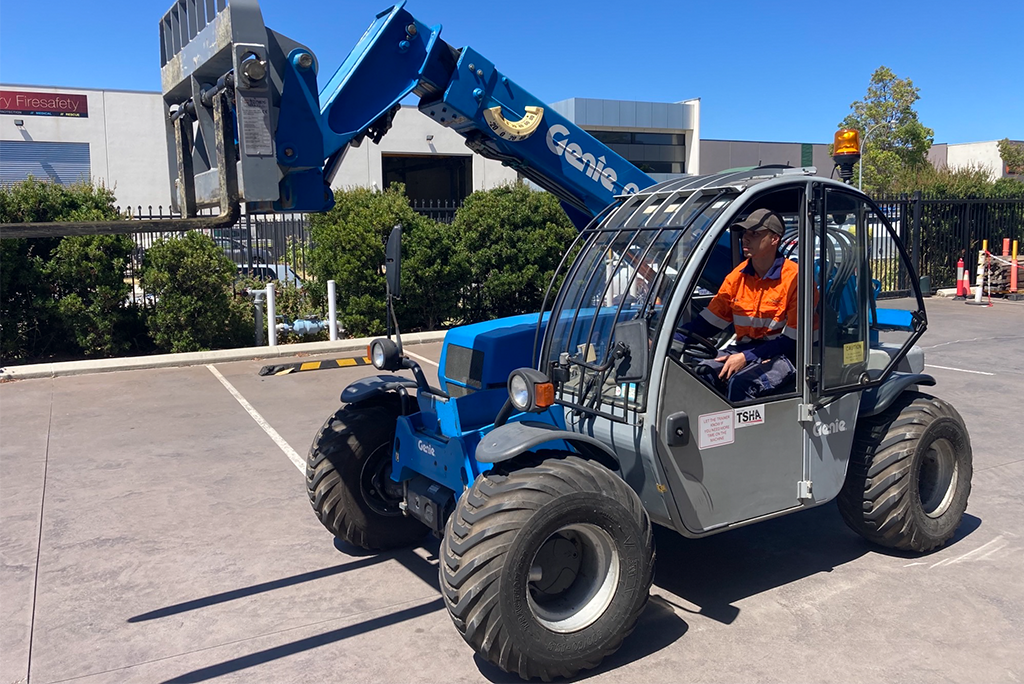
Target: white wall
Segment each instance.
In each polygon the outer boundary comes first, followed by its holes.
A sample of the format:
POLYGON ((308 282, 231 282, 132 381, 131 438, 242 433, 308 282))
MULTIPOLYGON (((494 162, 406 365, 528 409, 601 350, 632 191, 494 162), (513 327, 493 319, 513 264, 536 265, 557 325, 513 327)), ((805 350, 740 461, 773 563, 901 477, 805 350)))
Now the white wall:
POLYGON ((0 89, 51 94, 80 94, 88 96, 88 118, 0 114, 0 140, 30 140, 42 142, 81 142, 89 144, 92 181, 113 189, 118 206, 143 205, 145 211, 148 205, 168 207, 170 203, 170 167, 167 153, 162 98, 159 93, 43 87, 1 84, 0 89), (14 125, 15 118, 24 121, 22 128, 14 125))
POLYGON ((364 140, 359 148, 349 149, 332 183, 334 189, 358 186, 372 186, 381 187, 383 176, 381 157, 385 153, 432 156, 459 156, 472 157, 472 190, 493 188, 517 180, 517 172, 495 161, 486 159, 472 152, 466 145, 462 136, 430 119, 413 106, 403 106, 396 114, 392 127, 377 146, 368 140, 364 140), (432 140, 427 140, 427 135, 433 135, 432 140))
POLYGON ((947 144, 945 164, 952 169, 960 168, 974 165, 988 170, 992 181, 1002 177, 1004 165, 998 150, 998 145, 997 141, 954 144, 947 144))

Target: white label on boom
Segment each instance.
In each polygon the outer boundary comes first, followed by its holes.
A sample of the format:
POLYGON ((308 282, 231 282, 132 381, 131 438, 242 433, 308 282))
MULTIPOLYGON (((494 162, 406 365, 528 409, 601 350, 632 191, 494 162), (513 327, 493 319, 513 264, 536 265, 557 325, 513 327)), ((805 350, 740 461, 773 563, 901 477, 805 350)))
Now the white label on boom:
POLYGON ((273 156, 273 141, 270 124, 270 99, 265 97, 243 96, 237 99, 242 126, 242 147, 246 156, 273 156))

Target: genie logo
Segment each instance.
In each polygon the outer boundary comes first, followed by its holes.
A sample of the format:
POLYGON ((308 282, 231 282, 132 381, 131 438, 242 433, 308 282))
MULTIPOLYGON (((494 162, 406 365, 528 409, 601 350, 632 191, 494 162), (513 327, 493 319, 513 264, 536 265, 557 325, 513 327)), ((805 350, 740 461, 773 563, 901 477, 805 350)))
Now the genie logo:
POLYGON ((826 436, 847 430, 846 421, 842 420, 837 420, 830 423, 823 423, 816 421, 812 431, 814 436, 826 436))
MULTIPOLYGON (((616 192, 615 184, 618 178, 617 173, 614 168, 605 166, 606 160, 603 155, 597 158, 590 152, 585 153, 579 144, 568 141, 570 130, 560 124, 554 124, 548 130, 546 138, 548 149, 557 156, 564 157, 569 164, 594 181, 598 182, 610 192, 616 192)), ((627 194, 639 192, 638 185, 629 182, 621 191, 627 194)))
POLYGON ((436 457, 436 453, 433 446, 418 439, 417 443, 418 449, 422 452, 432 457, 436 457))

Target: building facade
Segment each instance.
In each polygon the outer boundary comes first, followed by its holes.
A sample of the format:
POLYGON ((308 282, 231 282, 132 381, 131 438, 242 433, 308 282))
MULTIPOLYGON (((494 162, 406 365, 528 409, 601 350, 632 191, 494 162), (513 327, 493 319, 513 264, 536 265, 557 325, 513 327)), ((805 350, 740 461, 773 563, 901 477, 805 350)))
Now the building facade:
POLYGON ((29 176, 68 184, 85 180, 109 188, 114 192, 117 204, 123 207, 170 207, 170 167, 161 93, 130 91, 75 89, 20 85, 0 85, 0 182, 7 183, 23 180, 29 176))
MULTIPOLYGON (((84 179, 112 189, 121 208, 169 208, 171 180, 177 170, 168 158, 162 96, 158 92, 76 89, 20 85, 0 85, 0 182, 11 183, 33 176, 67 184, 84 179)), ((700 135, 700 99, 668 103, 572 98, 549 106, 659 181, 681 174, 704 174, 758 165, 815 166, 819 174, 827 177, 834 167, 825 143, 788 143, 702 139, 700 135)), ((333 187, 386 187, 393 182, 403 182, 410 199, 458 203, 473 191, 492 188, 518 179, 517 171, 473 153, 458 134, 421 114, 415 106, 404 106, 397 112, 391 129, 378 145, 368 141, 348 150, 332 183, 333 187)), ((1011 174, 1000 158, 996 142, 934 145, 928 158, 938 166, 980 165, 991 170, 993 178, 1011 174)))
MULTIPOLYGON (((1000 154, 997 141, 977 142, 953 144, 935 144, 929 149, 928 160, 938 168, 947 167, 952 169, 974 167, 988 171, 990 179, 994 181, 1004 177, 1019 177, 1024 170, 1012 169, 1005 163, 1000 154)), ((1010 141, 1018 147, 1024 147, 1024 141, 1010 141)))

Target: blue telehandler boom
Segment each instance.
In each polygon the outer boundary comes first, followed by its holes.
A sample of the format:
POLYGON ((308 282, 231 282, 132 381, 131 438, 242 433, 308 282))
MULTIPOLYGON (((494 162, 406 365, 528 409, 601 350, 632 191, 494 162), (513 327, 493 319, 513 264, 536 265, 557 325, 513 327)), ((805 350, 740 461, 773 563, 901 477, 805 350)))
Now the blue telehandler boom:
POLYGON ((407 95, 419 97, 419 111, 463 136, 468 147, 487 158, 496 159, 557 196, 580 229, 618 196, 654 184, 651 178, 571 122, 550 109, 495 68, 493 64, 470 47, 454 48, 441 38, 441 27, 418 22, 400 3, 378 15, 328 83, 317 93, 317 60, 310 50, 265 27, 256 0, 236 0, 208 15, 213 1, 176 3, 161 22, 162 82, 169 115, 168 130, 177 170, 172 196, 184 216, 196 216, 199 209, 240 201, 259 211, 324 211, 334 204, 329 184, 350 147, 358 146, 367 137, 377 143, 390 127, 395 113, 407 95))
MULTIPOLYGON (((526 679, 568 677, 598 664, 621 645, 646 605, 654 571, 652 521, 688 537, 704 536, 835 501, 847 525, 878 545, 924 553, 950 540, 961 521, 971 488, 972 448, 962 419, 951 405, 919 390, 933 384, 916 343, 927 329, 923 298, 909 257, 885 216, 866 195, 808 169, 768 167, 657 183, 514 83, 470 47, 454 48, 398 5, 380 14, 318 97, 316 58, 309 49, 265 27, 256 0, 178 0, 160 23, 163 86, 171 159, 177 170, 173 194, 187 222, 211 206, 230 218, 240 202, 264 211, 324 211, 334 203, 329 182, 350 147, 385 135, 402 100, 415 94, 421 112, 462 135, 472 150, 508 165, 558 197, 581 233, 557 271, 541 313, 454 328, 446 333, 435 388, 395 335, 370 342, 371 363, 383 373, 356 381, 341 391, 342 407, 325 421, 307 456, 306 490, 319 521, 337 538, 371 550, 414 544, 431 531, 440 538, 439 579, 445 605, 461 637, 485 659, 526 679), (727 275, 745 265, 733 225, 764 209, 777 213, 785 234, 765 236, 796 281, 796 307, 783 332, 794 341, 792 380, 738 401, 702 369, 728 345, 729 326, 710 339, 689 331, 688 321, 704 316, 727 275), (900 253, 877 271, 868 257, 871 234, 888 236, 900 253), (889 310, 875 305, 883 293, 897 301, 889 310)), ((388 313, 400 288, 401 231, 396 226, 386 248, 388 313)), ((842 148, 837 138, 837 162, 847 180, 859 155, 856 141, 842 148)))

